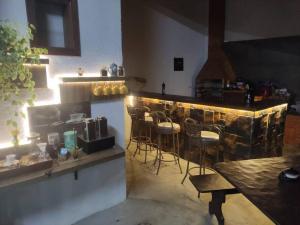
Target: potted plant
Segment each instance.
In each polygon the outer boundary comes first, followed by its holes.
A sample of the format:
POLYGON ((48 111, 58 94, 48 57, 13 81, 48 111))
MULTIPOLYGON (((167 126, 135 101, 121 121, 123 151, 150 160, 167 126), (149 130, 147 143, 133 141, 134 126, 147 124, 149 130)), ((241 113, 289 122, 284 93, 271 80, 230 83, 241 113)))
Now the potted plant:
POLYGON ((4 21, 0 21, 0 99, 0 105, 7 105, 6 109, 9 113, 9 117, 6 121, 6 125, 10 127, 10 131, 13 138, 13 142, 16 147, 19 143, 19 136, 20 132, 18 123, 19 119, 25 117, 24 113, 22 109, 25 104, 32 106, 36 97, 34 89, 35 83, 32 79, 32 74, 26 64, 30 63, 35 64, 39 64, 39 58, 41 54, 47 54, 47 50, 39 48, 30 48, 30 42, 33 38, 32 30, 35 28, 29 24, 25 35, 21 35, 11 23, 4 21))

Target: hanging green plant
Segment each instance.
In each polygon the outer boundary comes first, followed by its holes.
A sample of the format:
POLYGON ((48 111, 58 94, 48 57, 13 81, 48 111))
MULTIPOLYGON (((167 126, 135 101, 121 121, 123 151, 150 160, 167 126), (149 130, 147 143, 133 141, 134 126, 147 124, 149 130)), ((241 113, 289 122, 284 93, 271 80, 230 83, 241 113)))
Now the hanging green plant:
POLYGON ((6 125, 10 127, 11 134, 13 138, 14 145, 19 145, 19 139, 20 131, 18 122, 20 118, 24 118, 25 116, 22 110, 22 106, 27 103, 28 105, 32 106, 36 96, 34 88, 36 83, 32 79, 32 74, 29 69, 25 64, 28 63, 39 64, 40 54, 47 54, 47 50, 39 48, 30 48, 30 42, 33 38, 32 30, 35 28, 30 24, 25 35, 21 35, 11 23, 4 21, 0 21, 0 94, 0 101, 1 105, 7 105, 7 109, 9 113, 9 117, 6 122, 6 125))

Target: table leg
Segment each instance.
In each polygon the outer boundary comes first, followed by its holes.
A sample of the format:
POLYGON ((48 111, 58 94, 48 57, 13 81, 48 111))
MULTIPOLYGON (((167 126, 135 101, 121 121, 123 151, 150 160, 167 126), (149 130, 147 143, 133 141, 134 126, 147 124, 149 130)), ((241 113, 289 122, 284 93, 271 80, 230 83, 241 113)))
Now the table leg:
POLYGON ((222 204, 225 203, 225 192, 223 191, 215 191, 213 192, 212 193, 212 199, 210 203, 209 201, 209 212, 212 216, 213 213, 216 217, 219 225, 224 225, 224 217, 222 211, 222 204))

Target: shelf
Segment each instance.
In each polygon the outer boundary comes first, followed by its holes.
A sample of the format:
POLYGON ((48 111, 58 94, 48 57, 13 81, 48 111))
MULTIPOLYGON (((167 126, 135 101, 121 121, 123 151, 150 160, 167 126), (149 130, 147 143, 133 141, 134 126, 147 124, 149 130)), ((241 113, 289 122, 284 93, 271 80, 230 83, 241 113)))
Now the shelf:
POLYGON ((45 65, 49 64, 49 59, 39 59, 39 63, 37 64, 32 62, 34 61, 31 59, 27 59, 26 62, 27 64, 38 65, 45 65))
POLYGON ((96 96, 92 95, 91 100, 92 102, 96 101, 109 100, 114 99, 123 98, 127 95, 125 94, 116 94, 114 95, 105 95, 107 96, 103 95, 101 96, 96 96))
POLYGON ((64 82, 73 82, 71 83, 80 82, 90 82, 107 81, 125 81, 125 77, 99 77, 101 76, 97 77, 87 77, 81 76, 83 77, 63 77, 62 80, 64 82))

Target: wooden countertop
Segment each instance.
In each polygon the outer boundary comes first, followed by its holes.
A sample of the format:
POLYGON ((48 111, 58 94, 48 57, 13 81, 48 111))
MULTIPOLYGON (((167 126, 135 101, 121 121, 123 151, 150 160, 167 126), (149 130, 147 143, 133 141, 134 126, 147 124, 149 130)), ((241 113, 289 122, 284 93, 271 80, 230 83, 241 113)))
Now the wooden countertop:
POLYGON ((169 101, 174 101, 178 102, 196 104, 200 104, 218 107, 222 107, 226 108, 243 110, 252 111, 258 111, 272 107, 283 104, 287 104, 287 102, 278 100, 266 100, 259 102, 253 104, 249 106, 245 105, 237 104, 228 104, 225 102, 214 102, 187 96, 171 95, 163 95, 159 93, 147 92, 132 92, 130 94, 135 96, 149 98, 164 100, 169 101))
POLYGON ((0 189, 2 188, 36 182, 48 179, 52 177, 60 176, 69 173, 73 172, 99 164, 123 157, 125 156, 125 152, 120 146, 115 146, 115 147, 88 155, 82 152, 77 160, 70 159, 66 161, 54 161, 52 167, 48 169, 44 170, 40 170, 35 172, 31 172, 27 174, 12 177, 0 180, 0 189))

